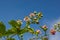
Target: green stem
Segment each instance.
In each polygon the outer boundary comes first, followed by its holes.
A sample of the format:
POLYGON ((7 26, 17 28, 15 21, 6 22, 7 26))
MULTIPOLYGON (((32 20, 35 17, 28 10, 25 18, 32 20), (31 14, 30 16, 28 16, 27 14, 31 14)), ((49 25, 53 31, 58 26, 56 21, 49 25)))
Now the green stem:
POLYGON ((45 30, 45 35, 43 36, 47 36, 47 35, 45 30))

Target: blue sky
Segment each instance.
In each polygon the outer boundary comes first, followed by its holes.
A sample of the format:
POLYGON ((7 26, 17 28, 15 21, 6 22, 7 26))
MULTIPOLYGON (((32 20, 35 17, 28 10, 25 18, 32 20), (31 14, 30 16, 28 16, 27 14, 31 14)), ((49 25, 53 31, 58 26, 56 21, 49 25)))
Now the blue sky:
MULTIPOLYGON (((59 17, 60 19, 60 10, 59 12, 60 8, 60 0, 0 0, 0 21, 3 21, 6 25, 7 29, 8 28, 10 27, 8 23, 9 20, 13 19, 17 20, 18 19, 22 19, 23 21, 24 16, 26 16, 30 14, 30 13, 35 11, 39 12, 42 11, 44 16, 41 20, 41 22, 40 20, 41 25, 47 24, 47 27, 48 25, 50 29, 52 27, 52 23, 53 24, 60 21, 57 20, 60 20, 59 17), (56 22, 55 23, 55 21, 56 21, 56 22)), ((26 36, 24 40, 27 40, 28 34, 27 36, 25 35, 26 36)), ((57 37, 58 36, 59 37, 57 34, 59 34, 58 32, 55 36, 57 37)), ((53 40, 60 40, 57 38, 55 39, 53 40)), ((51 39, 52 40, 54 39, 50 37, 51 39)), ((53 35, 52 37, 54 37, 53 35)), ((30 37, 31 37, 31 36, 30 35, 30 37)))

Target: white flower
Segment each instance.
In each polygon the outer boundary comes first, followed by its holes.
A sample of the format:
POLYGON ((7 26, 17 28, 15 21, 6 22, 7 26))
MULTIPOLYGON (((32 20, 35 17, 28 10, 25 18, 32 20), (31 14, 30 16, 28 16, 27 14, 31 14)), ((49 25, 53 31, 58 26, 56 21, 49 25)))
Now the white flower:
POLYGON ((32 13, 28 16, 32 17, 37 16, 33 13, 32 13))

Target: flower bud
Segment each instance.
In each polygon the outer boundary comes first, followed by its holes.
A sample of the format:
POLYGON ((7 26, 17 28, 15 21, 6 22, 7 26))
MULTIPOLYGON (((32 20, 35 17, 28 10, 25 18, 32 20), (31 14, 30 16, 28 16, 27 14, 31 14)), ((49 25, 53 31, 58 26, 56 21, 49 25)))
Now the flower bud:
POLYGON ((38 30, 35 32, 39 34, 40 32, 40 30, 38 30))
POLYGON ((40 11, 38 14, 38 17, 43 17, 42 13, 40 11))
POLYGON ((51 29, 50 32, 52 35, 55 35, 56 31, 55 29, 51 29))

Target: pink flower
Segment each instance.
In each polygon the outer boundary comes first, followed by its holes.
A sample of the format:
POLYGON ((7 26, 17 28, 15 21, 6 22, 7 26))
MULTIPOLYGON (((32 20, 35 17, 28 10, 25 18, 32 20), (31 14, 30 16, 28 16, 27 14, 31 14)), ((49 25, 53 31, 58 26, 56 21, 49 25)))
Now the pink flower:
POLYGON ((52 35, 55 35, 56 31, 55 29, 51 29, 50 32, 52 35))
POLYGON ((28 16, 32 17, 37 16, 33 13, 32 13, 28 16))
POLYGON ((46 30, 48 29, 46 25, 42 26, 42 28, 44 31, 48 31, 46 30))
POLYGON ((30 19, 27 15, 24 19, 24 21, 30 21, 30 19))
POLYGON ((43 28, 43 29, 48 27, 45 25, 41 27, 43 28))

